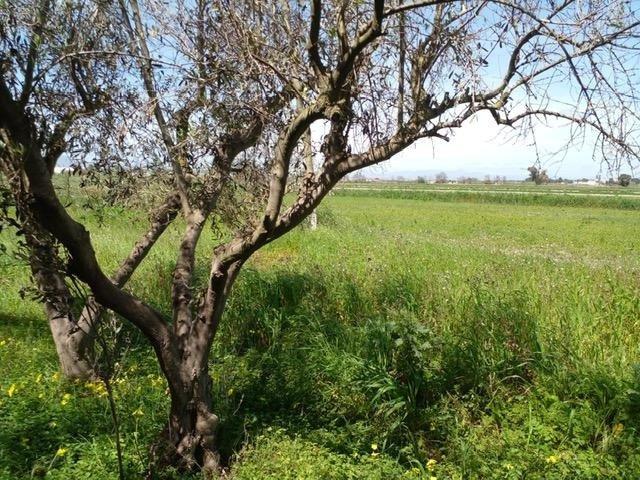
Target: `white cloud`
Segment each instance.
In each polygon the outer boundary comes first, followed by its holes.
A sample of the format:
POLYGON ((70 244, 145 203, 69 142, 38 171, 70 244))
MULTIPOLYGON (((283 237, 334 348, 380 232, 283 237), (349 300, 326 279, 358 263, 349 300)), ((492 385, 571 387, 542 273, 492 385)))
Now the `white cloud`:
MULTIPOLYGON (((489 113, 485 112, 470 120, 451 137, 449 143, 439 139, 419 141, 387 162, 384 171, 387 175, 404 172, 432 171, 444 171, 451 175, 483 176, 487 174, 496 175, 505 175, 511 178, 523 178, 527 176, 527 167, 535 163, 538 158, 533 137, 519 138, 513 130, 505 127, 498 127, 493 121, 489 113)), ((548 126, 538 125, 534 131, 541 163, 553 177, 561 176, 570 178, 583 177, 594 177, 600 171, 600 164, 592 159, 593 138, 587 135, 584 142, 571 146, 567 151, 563 148, 571 135, 570 127, 559 121, 548 126)))

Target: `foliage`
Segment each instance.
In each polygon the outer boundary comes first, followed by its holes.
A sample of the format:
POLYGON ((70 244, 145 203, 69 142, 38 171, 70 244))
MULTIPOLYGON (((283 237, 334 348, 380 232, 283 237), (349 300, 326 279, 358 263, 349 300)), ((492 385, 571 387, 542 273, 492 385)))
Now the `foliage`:
POLYGON ((533 181, 537 185, 549 183, 549 177, 546 171, 535 166, 531 166, 527 169, 529 172, 529 177, 527 180, 533 181))
POLYGON ((625 187, 629 186, 632 179, 631 175, 627 174, 621 174, 618 179, 618 181, 619 185, 625 187))

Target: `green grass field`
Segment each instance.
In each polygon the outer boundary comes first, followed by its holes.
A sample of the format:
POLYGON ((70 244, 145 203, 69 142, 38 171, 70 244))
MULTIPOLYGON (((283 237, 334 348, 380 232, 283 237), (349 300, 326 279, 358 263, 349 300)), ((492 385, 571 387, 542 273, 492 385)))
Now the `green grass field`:
MULTIPOLYGON (((546 195, 545 200, 501 201, 501 192, 477 202, 456 192, 439 197, 388 189, 386 193, 343 190, 328 198, 319 209, 319 230, 300 228, 257 253, 242 272, 234 290, 211 360, 217 409, 222 417, 221 449, 231 460, 231 478, 244 479, 489 479, 632 479, 640 477, 640 206, 640 200, 617 196, 567 202, 562 194, 546 195)), ((57 375, 55 352, 40 305, 19 293, 29 282, 28 270, 10 254, 14 240, 7 231, 0 238, 11 250, 0 259, 0 478, 116 478, 116 458, 112 423, 102 385, 67 383, 57 375)), ((130 345, 119 362, 115 384, 128 476, 138 478, 146 467, 148 445, 162 426, 169 405, 164 382, 144 341, 131 330, 130 345)), ((89 225, 102 264, 111 272, 145 227, 145 215, 128 210, 79 211, 73 212, 89 225)), ((175 245, 181 234, 179 223, 170 229, 131 281, 131 290, 167 313, 175 245)), ((200 280, 206 279, 206 261, 216 238, 210 231, 200 247, 200 280)))

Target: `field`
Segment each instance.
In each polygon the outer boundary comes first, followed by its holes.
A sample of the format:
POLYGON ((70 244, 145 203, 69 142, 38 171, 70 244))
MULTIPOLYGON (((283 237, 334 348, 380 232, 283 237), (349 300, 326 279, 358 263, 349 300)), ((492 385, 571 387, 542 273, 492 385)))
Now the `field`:
MULTIPOLYGON (((496 186, 439 186, 411 184, 412 191, 397 185, 375 186, 346 184, 320 206, 318 231, 300 228, 258 252, 245 267, 235 287, 211 360, 217 410, 222 415, 221 447, 230 464, 230 478, 237 479, 631 479, 640 477, 640 190, 631 188, 496 186)), ((30 283, 27 267, 12 254, 16 245, 11 231, 0 234, 9 251, 0 258, 0 478, 115 479, 116 461, 113 426, 102 384, 65 382, 57 372, 55 352, 41 306, 20 291, 30 283)), ((147 446, 162 426, 168 407, 166 388, 149 348, 135 332, 126 330, 127 345, 119 361, 114 385, 128 477, 139 478, 147 465, 147 446)), ((111 272, 146 226, 143 212, 113 207, 89 211, 76 202, 71 211, 88 224, 102 264, 111 272)), ((175 244, 181 234, 179 222, 169 230, 132 280, 131 290, 167 313, 175 244)), ((216 233, 211 231, 201 246, 202 282, 216 233)))

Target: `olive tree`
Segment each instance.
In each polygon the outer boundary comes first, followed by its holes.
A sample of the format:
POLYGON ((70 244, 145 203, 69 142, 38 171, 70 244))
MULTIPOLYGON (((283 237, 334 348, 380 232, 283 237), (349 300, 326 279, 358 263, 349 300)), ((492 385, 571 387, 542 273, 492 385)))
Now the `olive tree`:
POLYGON ((31 15, 12 19, 12 1, 3 3, 0 85, 0 127, 3 163, 12 176, 11 191, 21 193, 20 208, 30 225, 65 249, 59 271, 88 286, 96 303, 139 329, 152 346, 169 387, 171 402, 168 423, 153 451, 156 461, 190 470, 201 467, 210 476, 220 471, 217 420, 211 394, 210 353, 234 280, 253 253, 298 226, 344 176, 389 159, 419 140, 446 141, 454 134, 462 135, 473 116, 525 134, 544 123, 571 125, 566 147, 585 138, 595 140, 594 153, 617 162, 632 161, 638 157, 636 75, 640 21, 632 3, 621 1, 435 0, 350 2, 314 0, 307 2, 240 0, 179 2, 122 0, 112 5, 96 2, 45 2, 22 5, 31 15), (52 184, 52 145, 66 152, 71 162, 114 162, 128 154, 132 164, 171 173, 171 191, 160 216, 123 266, 127 273, 108 276, 98 262, 88 230, 69 214, 52 184), (127 277, 176 213, 184 219, 182 238, 176 248, 171 290, 171 313, 167 316, 124 287, 127 277), (230 204, 233 215, 231 233, 204 259, 196 258, 196 247, 207 225, 223 221, 230 204), (104 19, 100 35, 80 48, 66 46, 79 38, 89 39, 97 18, 104 19), (77 131, 97 140, 81 149, 67 148, 77 131), (208 261, 208 279, 202 285, 193 273, 197 262, 208 261), (309 141, 307 132, 316 123, 326 132, 320 141, 309 141), (69 22, 79 11, 90 12, 87 22, 69 22), (75 108, 71 123, 64 115, 71 104, 75 108), (60 48, 47 43, 58 37, 60 48))

